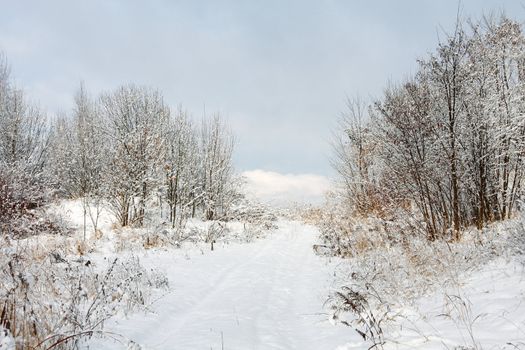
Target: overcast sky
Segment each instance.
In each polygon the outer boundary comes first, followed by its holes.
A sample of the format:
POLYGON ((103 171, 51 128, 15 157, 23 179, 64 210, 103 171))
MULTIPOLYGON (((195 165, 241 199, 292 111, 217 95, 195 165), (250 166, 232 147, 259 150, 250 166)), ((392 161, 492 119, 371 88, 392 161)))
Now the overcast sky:
MULTIPOLYGON (((400 81, 415 71, 417 59, 435 48, 441 29, 452 29, 458 8, 458 1, 433 0, 309 1, 113 1, 109 0, 89 1, 0 1, 0 49, 7 54, 17 84, 50 113, 71 110, 75 90, 82 79, 93 94, 112 89, 122 84, 132 82, 159 88, 171 106, 182 104, 198 119, 206 112, 220 111, 228 120, 237 138, 235 164, 239 171, 259 170, 287 174, 333 175, 328 161, 330 134, 344 105, 345 96, 378 97, 388 81, 400 81)), ((476 17, 491 11, 505 11, 507 15, 520 21, 525 19, 523 0, 463 0, 460 5, 462 14, 476 17)))

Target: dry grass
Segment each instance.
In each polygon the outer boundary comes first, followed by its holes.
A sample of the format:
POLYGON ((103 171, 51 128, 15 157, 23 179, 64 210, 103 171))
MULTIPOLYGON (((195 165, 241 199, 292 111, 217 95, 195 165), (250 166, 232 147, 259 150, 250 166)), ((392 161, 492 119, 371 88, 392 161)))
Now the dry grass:
POLYGON ((70 240, 61 241, 41 238, 22 241, 2 240, 0 252, 0 325, 9 331, 16 340, 17 349, 72 349, 84 338, 94 336, 104 336, 103 323, 117 312, 126 312, 139 308, 147 308, 148 299, 153 288, 167 288, 167 281, 162 276, 153 275, 144 269, 136 258, 130 258, 122 261, 115 259, 97 264, 77 254, 71 255, 72 250, 77 253, 86 249, 87 244, 70 240))
POLYGON ((525 248, 524 222, 521 218, 495 223, 480 230, 473 228, 464 231, 460 241, 453 241, 442 239, 430 241, 420 228, 415 218, 407 217, 403 220, 391 221, 378 218, 357 218, 348 216, 340 212, 325 213, 318 224, 324 244, 322 251, 331 255, 346 258, 345 263, 339 264, 336 273, 335 289, 328 302, 335 318, 361 332, 367 333, 367 339, 376 342, 375 346, 381 348, 384 338, 372 339, 368 332, 373 325, 379 325, 380 320, 382 330, 387 329, 391 320, 396 317, 395 311, 415 303, 419 297, 452 287, 461 287, 466 275, 479 268, 494 259, 501 256, 514 258, 523 256, 525 248), (358 300, 365 309, 355 313, 349 305, 358 300))

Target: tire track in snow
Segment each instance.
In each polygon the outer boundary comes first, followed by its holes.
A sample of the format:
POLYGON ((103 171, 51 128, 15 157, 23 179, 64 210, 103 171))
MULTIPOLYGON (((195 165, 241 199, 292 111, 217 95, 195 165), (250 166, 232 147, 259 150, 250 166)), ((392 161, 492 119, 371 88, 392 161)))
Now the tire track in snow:
MULTIPOLYGON (((279 228, 264 239, 248 244, 234 244, 217 247, 216 251, 194 256, 189 260, 158 253, 149 254, 143 262, 166 270, 174 290, 155 305, 156 315, 133 315, 127 320, 120 320, 109 329, 145 345, 145 349, 187 349, 220 350, 224 346, 225 350, 278 349, 332 349, 348 341, 351 332, 348 328, 331 326, 321 314, 331 276, 332 267, 326 265, 326 261, 314 254, 312 247, 318 235, 317 229, 294 222, 282 221, 279 228)), ((95 348, 109 348, 104 345, 95 348)))

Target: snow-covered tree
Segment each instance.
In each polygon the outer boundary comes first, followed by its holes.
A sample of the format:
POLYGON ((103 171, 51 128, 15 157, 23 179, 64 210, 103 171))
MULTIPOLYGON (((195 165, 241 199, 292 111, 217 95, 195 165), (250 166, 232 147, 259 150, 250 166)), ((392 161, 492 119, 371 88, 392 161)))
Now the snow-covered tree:
POLYGON ((47 197, 47 183, 44 171, 48 148, 49 132, 46 117, 40 110, 29 103, 24 95, 23 91, 15 87, 10 77, 9 67, 4 56, 0 54, 0 230, 5 231, 10 235, 23 235, 30 234, 33 215, 30 210, 40 207, 47 197))
POLYGON ((188 113, 179 107, 178 111, 170 120, 166 143, 167 147, 166 159, 164 167, 165 171, 165 177, 166 197, 169 207, 169 217, 172 227, 181 224, 182 220, 193 212, 196 193, 199 186, 199 179, 196 175, 199 162, 199 157, 198 142, 195 128, 188 116, 188 113))
POLYGON ((345 147, 339 146, 335 165, 347 186, 353 207, 365 212, 371 210, 360 203, 377 203, 377 198, 364 190, 363 184, 374 184, 384 196, 381 203, 406 209, 421 216, 421 227, 431 239, 448 235, 459 240, 461 229, 476 224, 480 229, 485 223, 510 218, 522 193, 525 146, 525 125, 523 115, 525 108, 525 39, 520 25, 502 16, 498 19, 489 18, 479 22, 470 22, 469 28, 459 22, 451 35, 447 35, 434 53, 419 61, 419 68, 414 77, 387 89, 382 98, 373 104, 370 121, 363 125, 359 117, 364 109, 353 106, 349 110, 353 120, 343 119, 345 147), (370 164, 374 164, 374 172, 369 172, 370 164), (371 147, 375 152, 363 153, 371 147))
POLYGON ((16 88, 10 79, 9 68, 6 60, 3 55, 0 55, 0 162, 11 167, 19 167, 35 176, 41 172, 44 165, 48 138, 48 130, 45 115, 37 108, 28 103, 22 90, 16 88))
POLYGON ((338 133, 333 143, 335 156, 331 163, 341 177, 343 193, 354 212, 365 215, 382 207, 386 198, 380 188, 381 186, 378 175, 377 143, 372 136, 369 124, 368 106, 361 98, 357 97, 353 99, 347 99, 345 112, 341 115, 338 133))
POLYGON ((201 127, 200 146, 201 162, 200 166, 201 196, 201 202, 206 220, 212 220, 218 218, 226 213, 232 200, 235 196, 237 190, 233 176, 232 156, 234 143, 234 139, 219 113, 208 119, 203 120, 201 127))
POLYGON ((82 83, 75 96, 75 105, 72 116, 60 116, 54 121, 48 166, 50 175, 55 181, 55 185, 69 197, 78 198, 82 200, 84 216, 84 235, 86 228, 86 222, 88 215, 96 232, 97 224, 101 206, 107 169, 107 157, 106 157, 108 141, 103 128, 98 104, 88 94, 82 83))
POLYGON ((111 93, 104 94, 101 98, 101 115, 105 125, 105 132, 109 139, 107 156, 110 160, 109 166, 106 192, 111 206, 122 226, 126 226, 130 224, 143 224, 147 200, 153 189, 161 181, 159 168, 163 165, 164 155, 166 151, 166 130, 170 114, 170 110, 164 103, 162 95, 158 91, 132 85, 122 87, 111 93))

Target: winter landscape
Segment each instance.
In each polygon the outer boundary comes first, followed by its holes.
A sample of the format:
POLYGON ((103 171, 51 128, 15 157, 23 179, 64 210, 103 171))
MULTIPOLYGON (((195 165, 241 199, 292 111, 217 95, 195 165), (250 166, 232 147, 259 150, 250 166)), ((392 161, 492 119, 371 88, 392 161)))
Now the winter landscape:
POLYGON ((341 1, 195 2, 151 1, 35 2, 0 3, 0 350, 103 349, 155 350, 160 349, 246 350, 253 349, 347 350, 354 349, 525 349, 525 5, 517 1, 373 1, 368 4, 341 1))

